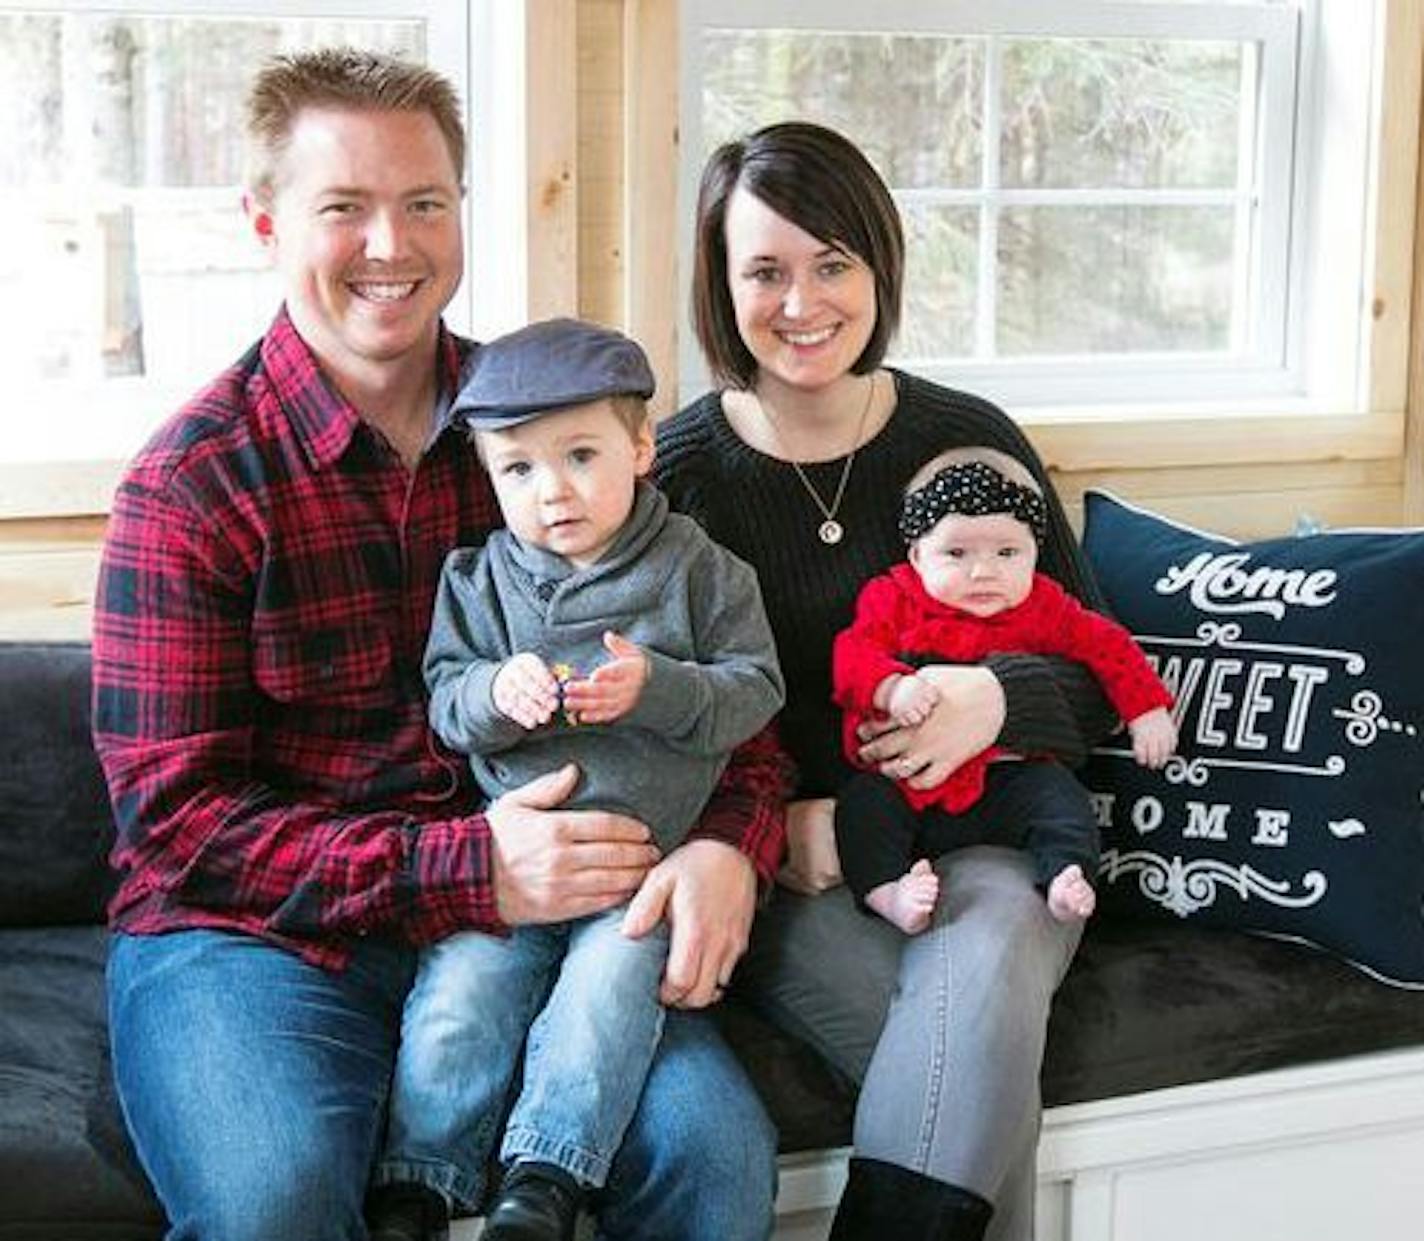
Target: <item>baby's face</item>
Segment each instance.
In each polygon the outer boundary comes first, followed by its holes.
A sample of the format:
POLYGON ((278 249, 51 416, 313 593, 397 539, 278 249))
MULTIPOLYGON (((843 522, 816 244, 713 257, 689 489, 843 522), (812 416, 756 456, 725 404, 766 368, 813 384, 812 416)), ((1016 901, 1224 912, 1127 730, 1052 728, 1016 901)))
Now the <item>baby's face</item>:
POLYGON ((1032 531, 1026 524, 1007 514, 969 516, 950 514, 941 519, 934 527, 911 545, 908 556, 928 594, 940 602, 979 617, 989 617, 1022 603, 1031 592, 1038 551, 1032 531))
POLYGON ((478 432, 482 455, 494 486, 506 524, 522 542, 558 553, 580 568, 595 563, 611 545, 631 513, 636 479, 650 468, 654 451, 648 426, 631 434, 608 398, 546 414, 504 430, 478 432))

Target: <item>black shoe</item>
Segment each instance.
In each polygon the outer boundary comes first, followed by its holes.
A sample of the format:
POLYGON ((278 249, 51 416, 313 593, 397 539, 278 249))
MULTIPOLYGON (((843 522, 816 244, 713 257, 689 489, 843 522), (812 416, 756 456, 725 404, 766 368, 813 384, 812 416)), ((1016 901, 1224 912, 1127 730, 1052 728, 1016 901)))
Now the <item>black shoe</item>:
POLYGON ((568 1173, 555 1166, 532 1161, 519 1161, 509 1171, 487 1216, 481 1237, 482 1241, 572 1241, 579 1207, 584 1193, 568 1173))
POLYGON ((444 1198, 436 1191, 420 1184, 396 1182, 374 1188, 367 1197, 366 1212, 369 1241, 448 1241, 448 1212, 444 1198))
POLYGON ((993 1211, 991 1204, 976 1193, 880 1160, 852 1157, 849 1163, 849 1176, 827 1241, 888 1241, 892 1238, 915 1238, 924 1241, 981 1241, 993 1211))

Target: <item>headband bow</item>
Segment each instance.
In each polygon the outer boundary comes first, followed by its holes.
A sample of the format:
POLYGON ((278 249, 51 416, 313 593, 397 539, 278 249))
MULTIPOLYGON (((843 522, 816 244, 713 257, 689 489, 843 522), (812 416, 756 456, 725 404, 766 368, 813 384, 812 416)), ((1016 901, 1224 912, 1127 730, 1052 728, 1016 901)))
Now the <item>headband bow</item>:
POLYGON ((1004 513, 1029 526, 1037 542, 1042 543, 1046 532, 1046 506, 1042 496, 1033 490, 1007 479, 991 466, 982 462, 973 461, 948 465, 939 471, 925 484, 904 496, 899 521, 900 532, 908 544, 928 533, 943 517, 951 514, 981 516, 1004 513))

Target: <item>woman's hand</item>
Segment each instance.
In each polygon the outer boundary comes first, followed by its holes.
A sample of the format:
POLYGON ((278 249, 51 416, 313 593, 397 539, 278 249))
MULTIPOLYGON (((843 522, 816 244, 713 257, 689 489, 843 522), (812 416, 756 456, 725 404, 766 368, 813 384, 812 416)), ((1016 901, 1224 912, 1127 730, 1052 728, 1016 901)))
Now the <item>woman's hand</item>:
POLYGON ((785 887, 807 895, 815 895, 838 886, 843 881, 834 833, 834 798, 795 800, 786 805, 787 858, 777 875, 777 881, 785 887))
POLYGON ((987 668, 971 665, 934 665, 918 670, 917 675, 930 681, 939 692, 940 700, 928 718, 917 726, 896 726, 889 718, 865 722, 858 733, 865 743, 858 754, 861 760, 890 778, 907 781, 912 788, 925 789, 939 785, 968 760, 993 745, 1003 726, 1006 708, 1003 691, 996 677, 987 668))

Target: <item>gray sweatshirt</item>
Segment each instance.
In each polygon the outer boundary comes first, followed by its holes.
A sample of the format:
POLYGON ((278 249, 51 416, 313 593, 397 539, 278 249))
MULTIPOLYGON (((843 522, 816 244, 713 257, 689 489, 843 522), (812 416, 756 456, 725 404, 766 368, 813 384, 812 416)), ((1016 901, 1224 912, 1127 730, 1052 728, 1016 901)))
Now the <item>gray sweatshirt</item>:
POLYGON ((662 493, 640 482, 631 515, 610 550, 595 564, 580 570, 555 553, 525 545, 505 529, 493 531, 483 547, 455 549, 443 567, 424 664, 432 728, 450 747, 470 755, 474 776, 491 799, 572 761, 584 773, 569 806, 626 812, 649 825, 664 851, 678 844, 697 819, 733 748, 759 731, 782 706, 784 686, 754 571, 684 516, 670 513, 662 493), (550 666, 565 664, 581 677, 609 659, 602 637, 612 628, 644 649, 651 674, 633 711, 609 725, 569 725, 559 712, 549 724, 528 732, 494 708, 492 686, 500 665, 516 654, 533 651, 550 666))

